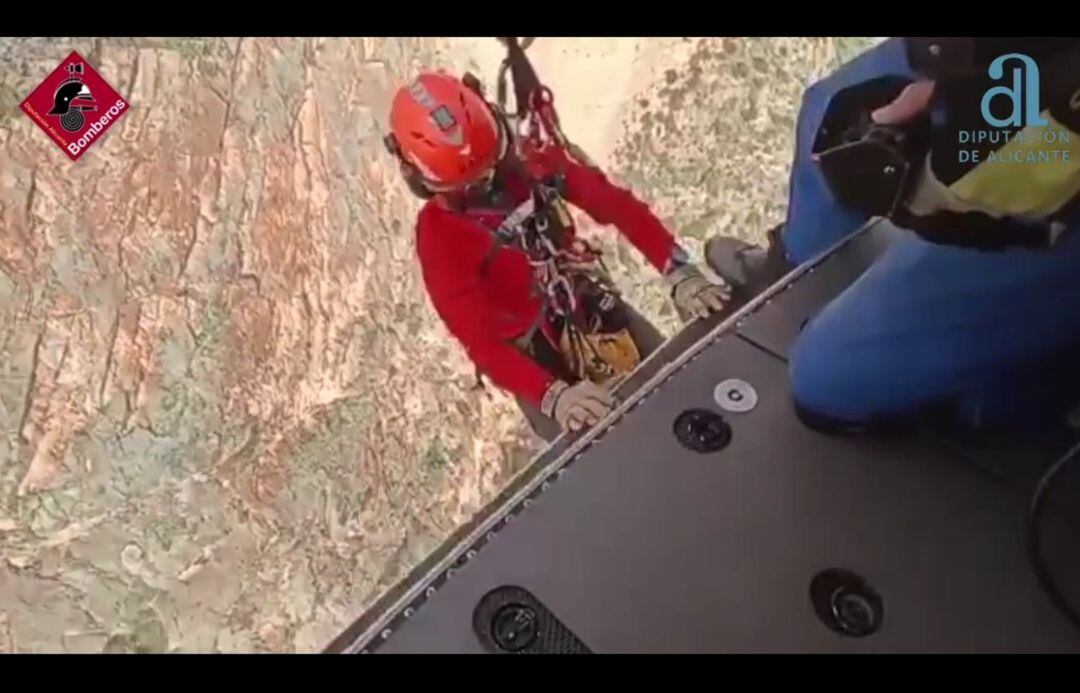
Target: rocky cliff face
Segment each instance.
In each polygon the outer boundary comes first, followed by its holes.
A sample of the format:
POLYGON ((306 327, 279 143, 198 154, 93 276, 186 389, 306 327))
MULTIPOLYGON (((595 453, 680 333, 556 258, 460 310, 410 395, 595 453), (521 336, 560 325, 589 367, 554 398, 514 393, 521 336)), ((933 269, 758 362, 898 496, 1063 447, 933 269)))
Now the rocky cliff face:
MULTIPOLYGON (((416 69, 437 65, 493 77, 499 50, 493 39, 356 39, 0 39, 0 651, 311 651, 323 645, 339 628, 488 499, 538 447, 505 395, 473 391, 473 369, 431 311, 414 261, 411 227, 416 208, 380 145, 381 123, 393 89, 416 69), (19 101, 74 48, 131 102, 130 113, 74 165, 18 108, 19 101)), ((831 40, 550 39, 536 45, 538 69, 555 90, 568 132, 649 200, 699 248, 705 233, 725 227, 751 237, 781 218, 793 120, 802 87, 856 46, 831 40), (609 91, 579 87, 607 69, 609 91)), ((670 332, 677 327, 647 268, 608 231, 604 237, 630 295, 670 332)))

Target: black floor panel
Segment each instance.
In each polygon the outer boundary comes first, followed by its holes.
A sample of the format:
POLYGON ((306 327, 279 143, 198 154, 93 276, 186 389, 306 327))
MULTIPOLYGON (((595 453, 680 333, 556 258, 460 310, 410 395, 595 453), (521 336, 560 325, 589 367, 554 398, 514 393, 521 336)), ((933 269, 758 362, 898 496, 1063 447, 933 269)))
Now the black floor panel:
MULTIPOLYGON (((473 621, 475 607, 491 590, 505 585, 523 588, 592 652, 664 652, 1079 651, 1080 638, 1039 590, 1024 553, 1025 497, 927 441, 832 439, 806 430, 792 415, 783 363, 733 336, 710 347, 613 427, 435 591, 412 608, 409 619, 389 633, 377 652, 483 652, 473 621), (760 400, 749 413, 724 413, 731 441, 718 452, 697 452, 681 445, 673 432, 677 417, 690 408, 721 412, 713 397, 717 382, 739 377, 754 387, 760 400), (866 637, 843 635, 820 614, 822 606, 810 599, 813 580, 818 598, 831 570, 849 571, 863 580, 870 596, 837 592, 835 608, 856 631, 870 623, 880 628, 866 637), (880 601, 880 623, 874 623, 875 600, 880 601)), ((1062 576, 1076 575, 1080 554, 1061 550, 1053 559, 1062 576)), ((1076 545, 1076 536, 1067 534, 1062 546, 1076 545)))
MULTIPOLYGON (((927 435, 957 455, 977 465, 1016 489, 1026 493, 1032 492, 1038 480, 1051 464, 1065 453, 1080 440, 1080 432, 1063 428, 1052 433, 1021 437, 986 434, 964 434, 953 432, 928 431, 927 435)), ((1063 484, 1080 505, 1080 485, 1073 484, 1070 477, 1068 484, 1063 484)))
MULTIPOLYGON (((903 230, 878 222, 774 297, 647 397, 523 506, 510 501, 543 480, 574 439, 562 439, 483 512, 332 644, 329 651, 427 652, 484 652, 505 641, 513 651, 671 652, 1080 651, 1080 638, 1039 589, 1025 553, 1025 513, 1031 488, 1047 466, 1077 438, 1070 434, 1034 441, 980 439, 933 431, 905 439, 829 438, 805 429, 792 413, 784 360, 801 324, 853 282, 903 230), (750 383, 724 406, 749 412, 721 411, 716 384, 731 377, 750 383), (363 641, 376 622, 386 629, 363 641), (482 537, 465 547, 465 536, 482 537)), ((1072 602, 1080 599, 1080 523, 1061 522, 1080 506, 1080 462, 1064 475, 1050 503, 1043 544, 1055 578, 1072 602)), ((619 390, 625 397, 707 333, 721 318, 691 324, 619 390)))

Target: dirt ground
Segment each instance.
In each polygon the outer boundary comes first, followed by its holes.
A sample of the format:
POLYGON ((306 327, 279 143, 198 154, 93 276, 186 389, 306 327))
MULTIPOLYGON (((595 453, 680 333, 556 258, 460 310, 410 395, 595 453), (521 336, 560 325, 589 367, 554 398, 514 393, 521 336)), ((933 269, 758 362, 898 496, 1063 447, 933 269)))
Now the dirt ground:
MULTIPOLYGON (((474 391, 473 368, 437 319, 423 291, 412 248, 412 220, 418 204, 404 189, 380 140, 392 91, 419 68, 470 69, 491 83, 502 54, 494 38, 424 39, 1 39, 0 44, 0 652, 310 652, 318 648, 496 492, 539 448, 505 394, 474 391), (78 50, 131 104, 130 112, 74 164, 18 108, 18 104, 71 50, 78 50)), ((869 38, 539 38, 530 52, 543 79, 553 88, 566 132, 618 179, 642 195, 695 251, 715 231, 756 238, 783 217, 795 115, 803 88, 870 43, 869 38)), ((633 301, 669 334, 678 327, 652 271, 610 229, 593 229, 610 253, 616 276, 633 301)))

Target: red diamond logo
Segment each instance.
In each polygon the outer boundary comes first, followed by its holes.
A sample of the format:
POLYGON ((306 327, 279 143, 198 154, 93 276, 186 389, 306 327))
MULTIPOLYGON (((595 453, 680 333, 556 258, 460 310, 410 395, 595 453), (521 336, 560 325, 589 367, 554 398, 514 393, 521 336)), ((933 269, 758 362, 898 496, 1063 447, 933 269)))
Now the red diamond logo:
POLYGON ((22 110, 67 153, 70 159, 77 160, 95 143, 127 112, 129 104, 76 52, 72 52, 21 104, 22 110))

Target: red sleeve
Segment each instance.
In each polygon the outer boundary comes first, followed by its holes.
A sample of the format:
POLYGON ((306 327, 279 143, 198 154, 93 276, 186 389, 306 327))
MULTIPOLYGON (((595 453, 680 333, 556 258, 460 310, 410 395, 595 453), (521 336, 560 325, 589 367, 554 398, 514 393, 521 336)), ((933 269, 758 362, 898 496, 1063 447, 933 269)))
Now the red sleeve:
POLYGON ((673 235, 650 209, 647 205, 629 191, 614 184, 598 169, 581 165, 568 159, 562 167, 565 174, 566 186, 566 199, 585 212, 598 223, 614 225, 643 255, 660 273, 665 270, 676 241, 673 235))
POLYGON ((489 249, 490 240, 485 229, 483 235, 476 234, 468 222, 443 211, 431 209, 423 212, 418 223, 418 250, 424 282, 436 310, 453 336, 462 344, 473 363, 497 386, 523 398, 539 407, 544 393, 556 378, 512 345, 498 338, 494 325, 498 317, 498 310, 487 297, 480 279, 479 269, 489 249), (461 233, 455 233, 454 225, 462 226, 461 233))

